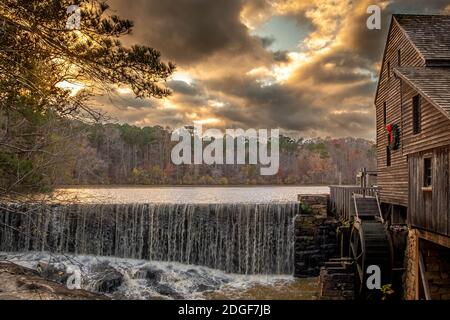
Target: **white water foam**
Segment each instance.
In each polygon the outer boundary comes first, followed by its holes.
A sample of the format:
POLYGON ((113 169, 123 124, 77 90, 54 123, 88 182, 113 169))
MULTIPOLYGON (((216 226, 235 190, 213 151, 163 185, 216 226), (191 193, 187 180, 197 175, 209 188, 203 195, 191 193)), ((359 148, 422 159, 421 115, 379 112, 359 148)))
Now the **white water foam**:
MULTIPOLYGON (((29 252, 27 253, 0 253, 0 261, 9 261, 28 268, 40 271, 49 277, 49 273, 42 271, 42 266, 50 266, 54 272, 53 277, 64 274, 66 270, 78 270, 81 275, 81 288, 90 291, 103 293, 114 299, 205 299, 204 293, 220 292, 224 290, 242 290, 258 285, 272 285, 280 281, 287 282, 294 281, 293 276, 283 275, 249 275, 231 274, 205 267, 184 264, 173 262, 163 262, 82 255, 69 255, 53 254, 46 252, 29 252), (107 286, 110 292, 101 292, 102 285, 107 274, 115 274, 113 278, 109 278, 109 284, 113 283, 114 278, 121 279, 120 283, 107 286)), ((64 282, 66 278, 62 276, 59 282, 64 282)))

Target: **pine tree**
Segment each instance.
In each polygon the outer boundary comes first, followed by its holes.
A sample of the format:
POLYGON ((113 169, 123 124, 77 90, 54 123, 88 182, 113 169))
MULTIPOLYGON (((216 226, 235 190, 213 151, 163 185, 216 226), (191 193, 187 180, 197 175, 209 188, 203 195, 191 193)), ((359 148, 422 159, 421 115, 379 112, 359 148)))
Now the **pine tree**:
POLYGON ((69 128, 77 121, 99 121, 104 116, 99 111, 92 108, 89 103, 90 96, 100 91, 109 92, 116 86, 128 86, 138 98, 160 98, 168 96, 171 92, 163 84, 176 68, 172 63, 161 62, 161 54, 155 49, 140 45, 126 47, 120 42, 120 38, 131 33, 134 24, 111 13, 106 3, 93 0, 43 0, 39 1, 19 0, 1 0, 0 5, 0 186, 4 192, 23 187, 30 189, 42 189, 42 184, 51 184, 52 159, 61 161, 62 155, 58 147, 65 146, 64 137, 74 140, 69 128), (69 29, 67 22, 70 16, 67 9, 73 5, 78 6, 80 15, 79 25, 69 29), (64 83, 75 84, 83 84, 84 89, 77 92, 60 85, 64 83))

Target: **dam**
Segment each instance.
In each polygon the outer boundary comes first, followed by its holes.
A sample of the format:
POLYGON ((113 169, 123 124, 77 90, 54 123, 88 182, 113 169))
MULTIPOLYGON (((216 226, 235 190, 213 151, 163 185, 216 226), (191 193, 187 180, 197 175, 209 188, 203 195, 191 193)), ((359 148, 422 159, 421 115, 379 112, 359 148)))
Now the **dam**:
POLYGON ((0 252, 26 252, 43 251, 81 255, 105 256, 156 261, 168 261, 209 267, 230 273, 247 274, 292 274, 294 267, 294 217, 301 212, 299 202, 289 202, 277 203, 273 203, 195 204, 191 203, 179 204, 168 203, 150 204, 141 203, 113 204, 99 203, 95 204, 45 205, 22 205, 10 204, 0 209, 0 252))

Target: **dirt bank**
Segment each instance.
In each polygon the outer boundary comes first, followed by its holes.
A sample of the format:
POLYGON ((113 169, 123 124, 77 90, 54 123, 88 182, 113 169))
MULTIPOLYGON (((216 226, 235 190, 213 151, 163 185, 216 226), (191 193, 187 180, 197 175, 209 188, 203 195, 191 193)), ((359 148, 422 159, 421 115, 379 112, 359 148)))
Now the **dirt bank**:
POLYGON ((43 279, 36 271, 11 263, 3 262, 0 265, 0 300, 102 300, 107 298, 103 296, 82 290, 70 290, 61 284, 43 279))

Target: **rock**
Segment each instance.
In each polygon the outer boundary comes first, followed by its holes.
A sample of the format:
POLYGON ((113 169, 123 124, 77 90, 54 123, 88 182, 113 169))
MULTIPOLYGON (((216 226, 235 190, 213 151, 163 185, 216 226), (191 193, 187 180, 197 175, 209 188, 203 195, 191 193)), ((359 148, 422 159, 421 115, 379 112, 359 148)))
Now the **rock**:
POLYGON ((108 299, 107 297, 82 290, 70 290, 65 286, 56 282, 47 280, 40 276, 38 272, 12 263, 0 263, 0 300, 8 299, 9 300, 100 300, 108 299))
POLYGON ((48 280, 54 281, 65 285, 69 276, 67 272, 66 267, 62 264, 53 264, 42 261, 38 263, 37 268, 39 275, 48 280))
POLYGON ((200 292, 211 291, 217 289, 217 287, 212 286, 204 284, 199 284, 197 288, 197 291, 200 292))
POLYGON ((195 269, 188 269, 186 272, 189 274, 197 275, 198 273, 199 272, 195 269))
POLYGON ((98 274, 95 281, 93 287, 96 292, 105 293, 112 293, 116 291, 123 284, 124 278, 122 274, 116 270, 110 269, 98 274))
POLYGON ((163 271, 149 266, 141 269, 136 273, 135 278, 146 279, 153 283, 156 283, 160 281, 163 271))
POLYGON ((155 291, 162 295, 167 296, 174 299, 183 299, 183 296, 167 285, 162 284, 158 284, 155 288, 154 287, 155 291))

